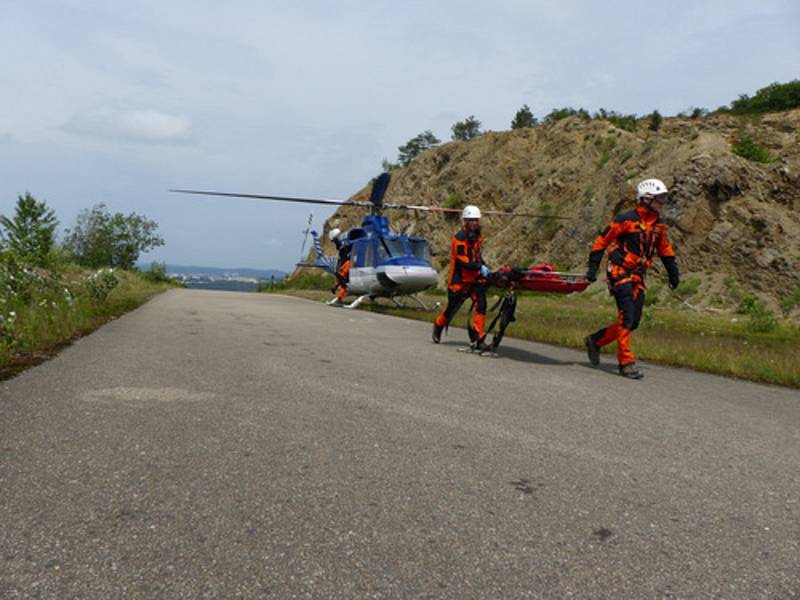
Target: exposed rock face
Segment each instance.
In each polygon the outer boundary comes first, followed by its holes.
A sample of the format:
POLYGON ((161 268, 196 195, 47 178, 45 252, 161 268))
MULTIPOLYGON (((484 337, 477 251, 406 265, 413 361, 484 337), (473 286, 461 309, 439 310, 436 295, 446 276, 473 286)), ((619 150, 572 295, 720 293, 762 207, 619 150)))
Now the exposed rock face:
MULTIPOLYGON (((579 271, 584 270, 591 241, 617 211, 632 206, 635 183, 650 176, 663 179, 672 192, 673 203, 663 211, 683 272, 731 275, 743 284, 776 298, 800 286, 800 109, 753 118, 716 115, 702 119, 666 118, 658 132, 649 131, 645 120, 639 121, 636 133, 620 130, 604 120, 585 121, 575 116, 547 126, 504 132, 489 132, 469 142, 451 142, 421 154, 407 167, 394 172, 386 201, 418 204, 460 206, 473 203, 484 209, 514 210, 570 217, 565 221, 530 218, 487 217, 482 221, 486 241, 485 259, 493 266, 527 264, 544 261, 579 271), (777 160, 767 164, 751 162, 731 152, 731 142, 746 135, 765 147, 777 160)), ((442 283, 446 277, 450 236, 461 225, 457 217, 391 210, 392 228, 429 239, 442 283)), ((329 220, 325 227, 357 227, 364 211, 342 207, 329 220)), ((369 196, 369 185, 352 197, 364 201, 369 196)))

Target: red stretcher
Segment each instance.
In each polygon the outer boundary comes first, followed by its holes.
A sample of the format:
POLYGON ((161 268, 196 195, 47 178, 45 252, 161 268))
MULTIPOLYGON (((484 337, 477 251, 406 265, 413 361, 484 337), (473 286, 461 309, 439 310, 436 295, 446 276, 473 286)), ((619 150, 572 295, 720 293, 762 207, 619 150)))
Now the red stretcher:
POLYGON ((568 294, 585 290, 590 283, 583 274, 559 272, 551 264, 543 263, 527 268, 515 268, 505 267, 493 272, 489 280, 492 286, 502 289, 508 289, 568 294))

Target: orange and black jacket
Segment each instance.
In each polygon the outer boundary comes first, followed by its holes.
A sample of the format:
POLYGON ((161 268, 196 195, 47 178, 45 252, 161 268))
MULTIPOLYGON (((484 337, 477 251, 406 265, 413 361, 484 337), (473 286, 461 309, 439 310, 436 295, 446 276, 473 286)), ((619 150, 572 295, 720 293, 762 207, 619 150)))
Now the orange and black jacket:
POLYGON ((643 205, 638 205, 635 209, 624 212, 616 216, 612 222, 594 241, 589 258, 589 274, 596 276, 604 251, 608 248, 609 264, 609 283, 613 286, 629 282, 643 281, 646 271, 652 264, 655 253, 660 257, 668 273, 670 281, 679 281, 679 273, 674 250, 666 235, 666 225, 661 222, 658 213, 643 205))
POLYGON ((453 236, 451 242, 451 250, 450 273, 448 283, 448 288, 453 291, 458 291, 466 289, 480 277, 480 270, 482 265, 481 246, 483 239, 478 232, 462 229, 453 236))

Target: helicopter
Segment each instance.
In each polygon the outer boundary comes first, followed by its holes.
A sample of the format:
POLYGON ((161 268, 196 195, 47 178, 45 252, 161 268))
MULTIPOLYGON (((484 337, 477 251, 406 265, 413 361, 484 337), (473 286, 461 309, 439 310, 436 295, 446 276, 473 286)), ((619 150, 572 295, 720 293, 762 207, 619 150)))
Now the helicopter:
MULTIPOLYGON (((349 280, 345 283, 347 294, 358 296, 352 303, 341 305, 347 308, 356 308, 366 299, 387 298, 399 306, 396 297, 408 296, 426 310, 430 310, 416 294, 434 287, 438 280, 438 273, 432 265, 429 242, 423 238, 392 231, 388 217, 382 213, 386 210, 410 210, 446 214, 460 213, 462 209, 420 205, 384 203, 384 197, 388 189, 391 176, 387 171, 374 178, 369 201, 319 199, 181 189, 171 189, 170 192, 216 196, 258 199, 313 204, 360 207, 369 209, 370 214, 364 216, 360 227, 350 229, 339 238, 341 244, 349 249, 350 261, 349 280)), ((334 275, 337 271, 338 257, 324 255, 319 235, 315 231, 311 231, 314 241, 315 261, 297 264, 304 267, 319 268, 334 275)), ((562 218, 542 215, 491 210, 484 210, 484 215, 492 216, 562 218)))

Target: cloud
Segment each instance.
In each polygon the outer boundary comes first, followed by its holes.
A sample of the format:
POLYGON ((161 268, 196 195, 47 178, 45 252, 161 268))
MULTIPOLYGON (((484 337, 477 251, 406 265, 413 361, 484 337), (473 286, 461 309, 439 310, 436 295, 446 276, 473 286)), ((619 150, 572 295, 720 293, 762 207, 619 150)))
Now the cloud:
POLYGON ((191 120, 186 116, 170 114, 151 109, 122 111, 110 109, 99 109, 75 115, 62 127, 66 131, 83 136, 127 140, 150 143, 178 143, 188 141, 191 136, 191 120))

